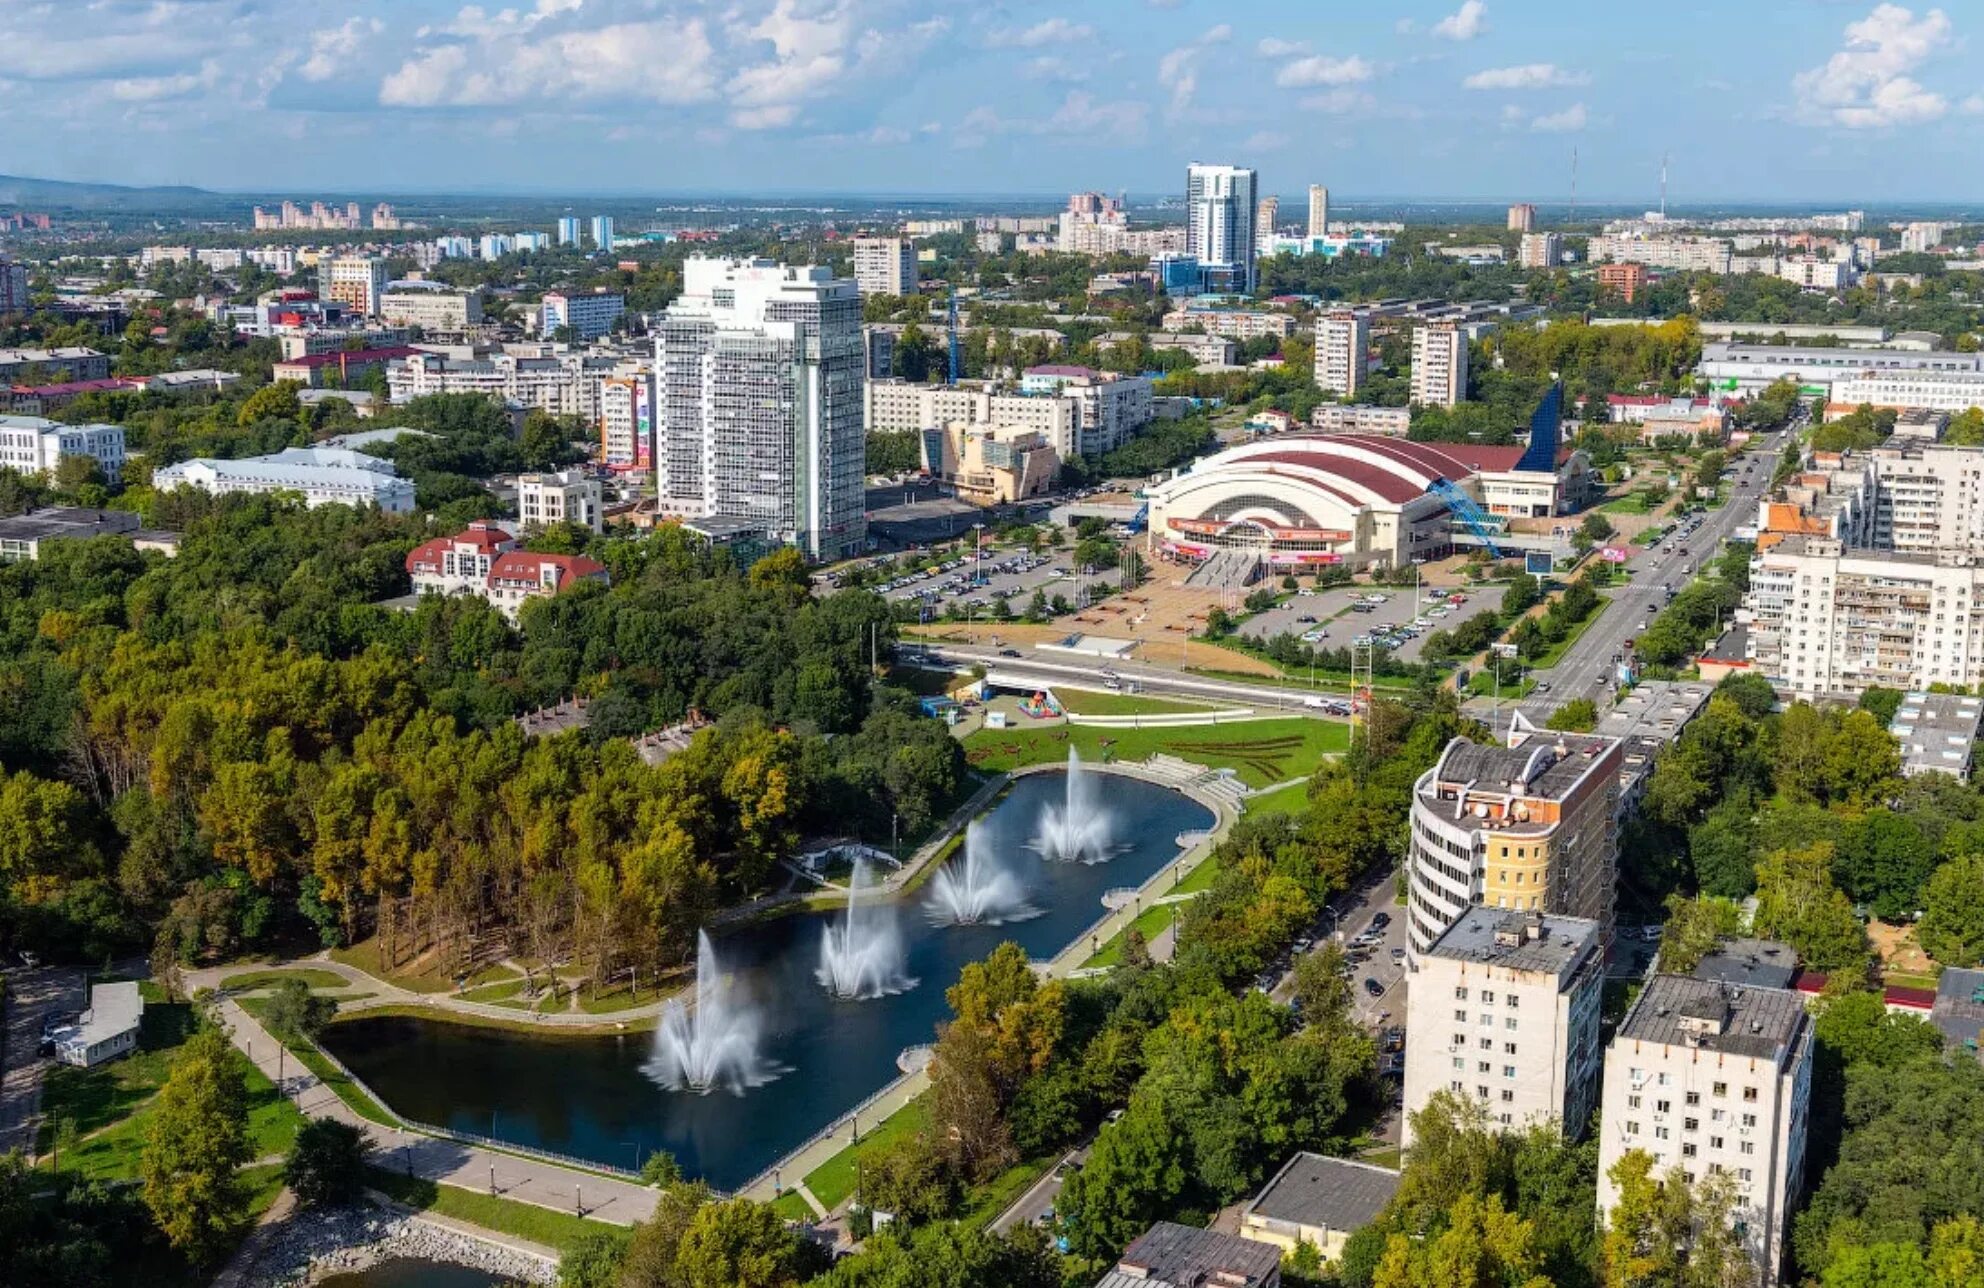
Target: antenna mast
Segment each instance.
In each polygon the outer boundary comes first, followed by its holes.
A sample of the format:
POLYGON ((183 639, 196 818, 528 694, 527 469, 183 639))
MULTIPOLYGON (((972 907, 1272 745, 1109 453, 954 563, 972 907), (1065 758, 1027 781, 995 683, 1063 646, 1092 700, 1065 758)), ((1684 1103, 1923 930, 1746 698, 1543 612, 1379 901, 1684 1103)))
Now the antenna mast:
POLYGON ((1666 217, 1669 154, 1664 151, 1661 166, 1660 193, 1660 212, 1663 222, 1666 217))
POLYGON ((1571 161, 1571 174, 1569 222, 1575 223, 1577 211, 1577 186, 1578 152, 1574 144, 1571 161))

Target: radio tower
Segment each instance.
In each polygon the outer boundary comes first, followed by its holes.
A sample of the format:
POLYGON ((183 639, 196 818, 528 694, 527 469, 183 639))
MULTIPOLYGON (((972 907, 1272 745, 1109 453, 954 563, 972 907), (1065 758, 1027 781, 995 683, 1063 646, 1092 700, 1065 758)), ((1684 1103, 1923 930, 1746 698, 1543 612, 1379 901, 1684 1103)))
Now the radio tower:
POLYGON ((1660 213, 1663 223, 1666 218, 1668 167, 1669 153, 1663 152, 1660 183, 1660 213))
POLYGON ((1578 152, 1574 144, 1571 162, 1569 222, 1575 223, 1577 212, 1577 186, 1578 152))

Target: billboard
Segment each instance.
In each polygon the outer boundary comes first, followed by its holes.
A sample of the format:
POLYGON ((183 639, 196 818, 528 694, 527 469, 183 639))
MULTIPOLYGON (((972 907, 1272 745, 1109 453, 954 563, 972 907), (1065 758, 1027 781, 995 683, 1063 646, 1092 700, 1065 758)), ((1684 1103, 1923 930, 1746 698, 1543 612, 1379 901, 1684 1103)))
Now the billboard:
POLYGON ((1554 569, 1554 558, 1549 551, 1528 551, 1525 556, 1525 573, 1534 576, 1548 576, 1554 569))
POLYGON ((1620 564, 1627 563, 1630 554, 1625 550, 1617 547, 1603 547, 1598 552, 1600 559, 1609 563, 1620 564))
POLYGON ((642 469, 651 468, 653 457, 654 426, 653 419, 653 382, 645 377, 634 380, 634 431, 635 464, 642 469))

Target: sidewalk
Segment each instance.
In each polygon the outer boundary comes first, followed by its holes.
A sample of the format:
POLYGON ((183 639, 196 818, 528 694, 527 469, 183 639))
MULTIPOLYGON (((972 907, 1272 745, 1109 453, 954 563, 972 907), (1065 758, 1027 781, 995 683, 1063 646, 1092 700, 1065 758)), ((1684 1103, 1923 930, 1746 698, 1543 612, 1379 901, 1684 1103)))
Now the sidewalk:
POLYGON ((599 1014, 567 1009, 534 1012, 512 1007, 469 1001, 452 992, 421 992, 405 988, 353 966, 336 961, 326 951, 305 957, 270 963, 240 963, 219 967, 207 967, 185 973, 185 986, 189 993, 203 987, 222 988, 228 976, 283 970, 314 970, 338 975, 352 987, 371 994, 339 1002, 340 1014, 353 1014, 380 1007, 409 1006, 494 1019, 521 1026, 580 1027, 603 1030, 660 1016, 671 997, 665 996, 634 1007, 599 1014))
POLYGON ((231 998, 221 1002, 217 1014, 230 1037, 273 1082, 281 1069, 281 1088, 306 1116, 328 1118, 358 1126, 372 1143, 374 1164, 435 1182, 526 1203, 626 1226, 651 1216, 657 1192, 647 1187, 562 1167, 546 1161, 501 1153, 400 1129, 383 1127, 361 1118, 292 1057, 278 1055, 279 1043, 231 998))

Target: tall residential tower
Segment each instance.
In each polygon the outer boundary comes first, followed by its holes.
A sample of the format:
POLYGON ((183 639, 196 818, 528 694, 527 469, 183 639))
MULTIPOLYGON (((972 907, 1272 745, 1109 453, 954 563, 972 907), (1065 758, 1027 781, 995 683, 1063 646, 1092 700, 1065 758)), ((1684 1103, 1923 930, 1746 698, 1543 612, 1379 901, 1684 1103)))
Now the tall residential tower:
POLYGON ((1194 163, 1187 168, 1187 254, 1196 258, 1205 274, 1208 290, 1247 293, 1254 289, 1257 211, 1257 171, 1221 165, 1194 163))

